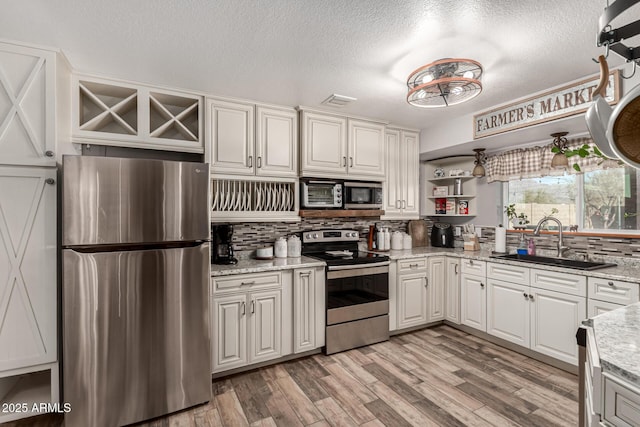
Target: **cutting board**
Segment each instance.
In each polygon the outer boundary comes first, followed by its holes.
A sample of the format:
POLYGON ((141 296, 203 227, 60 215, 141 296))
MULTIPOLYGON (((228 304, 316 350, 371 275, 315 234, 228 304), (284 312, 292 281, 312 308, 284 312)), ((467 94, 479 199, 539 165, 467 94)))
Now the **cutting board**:
POLYGON ((426 221, 422 220, 410 220, 408 224, 408 233, 412 238, 412 247, 428 246, 428 229, 426 221))

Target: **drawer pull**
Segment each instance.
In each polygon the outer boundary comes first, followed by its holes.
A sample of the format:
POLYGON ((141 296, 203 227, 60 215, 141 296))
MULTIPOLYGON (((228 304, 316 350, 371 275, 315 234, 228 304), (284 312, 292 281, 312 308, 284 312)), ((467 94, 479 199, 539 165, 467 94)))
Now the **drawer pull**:
POLYGON ((456 274, 457 276, 458 272, 458 264, 454 264, 454 274, 456 274))
POLYGON ((241 282, 241 285, 244 286, 254 285, 255 283, 255 281, 251 281, 249 282, 241 282))
POLYGON ((251 314, 254 314, 255 312, 255 300, 252 300, 251 303, 251 314))
POLYGON ((420 265, 418 264, 410 264, 410 266, 408 267, 412 268, 416 268, 420 265))
POLYGON ((606 284, 608 284, 608 286, 612 287, 616 287, 615 286, 614 282, 610 281, 606 284))
POLYGON ((472 266, 474 265, 473 260, 469 260, 469 265, 472 266))

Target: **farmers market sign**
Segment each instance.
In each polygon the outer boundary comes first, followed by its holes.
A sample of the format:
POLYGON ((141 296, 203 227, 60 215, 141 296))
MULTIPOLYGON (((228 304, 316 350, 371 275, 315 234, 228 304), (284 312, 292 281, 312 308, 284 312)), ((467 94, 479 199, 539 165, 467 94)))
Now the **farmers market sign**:
MULTIPOLYGON (((600 80, 598 76, 561 87, 539 94, 527 98, 474 116, 474 139, 485 137, 585 112, 592 103, 594 92, 600 80)), ((614 104, 619 101, 620 81, 619 70, 614 70, 609 73, 609 80, 606 90, 606 99, 609 104, 614 104)))

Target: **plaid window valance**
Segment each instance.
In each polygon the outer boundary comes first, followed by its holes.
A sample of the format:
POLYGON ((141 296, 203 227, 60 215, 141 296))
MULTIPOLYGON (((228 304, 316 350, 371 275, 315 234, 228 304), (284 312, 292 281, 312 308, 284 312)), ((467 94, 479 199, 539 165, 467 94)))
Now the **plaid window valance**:
MULTIPOLYGON (((601 168, 602 159, 594 156, 582 158, 576 155, 569 158, 569 166, 567 170, 550 168, 551 160, 554 155, 551 151, 553 144, 539 146, 512 150, 488 157, 485 165, 487 182, 500 181, 507 181, 515 179, 529 178, 577 173, 572 167, 574 163, 578 164, 583 172, 601 168)), ((592 138, 575 138, 568 141, 568 149, 575 149, 586 144, 593 145, 592 138)))

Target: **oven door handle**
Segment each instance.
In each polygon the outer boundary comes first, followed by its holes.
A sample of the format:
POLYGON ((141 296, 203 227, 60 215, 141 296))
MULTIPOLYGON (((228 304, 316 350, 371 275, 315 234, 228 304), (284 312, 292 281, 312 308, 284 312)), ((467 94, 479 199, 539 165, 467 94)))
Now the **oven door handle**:
POLYGON ((375 267, 388 266, 390 263, 390 261, 383 261, 381 262, 361 264, 342 265, 332 266, 328 266, 327 269, 328 271, 349 270, 364 270, 375 267))

